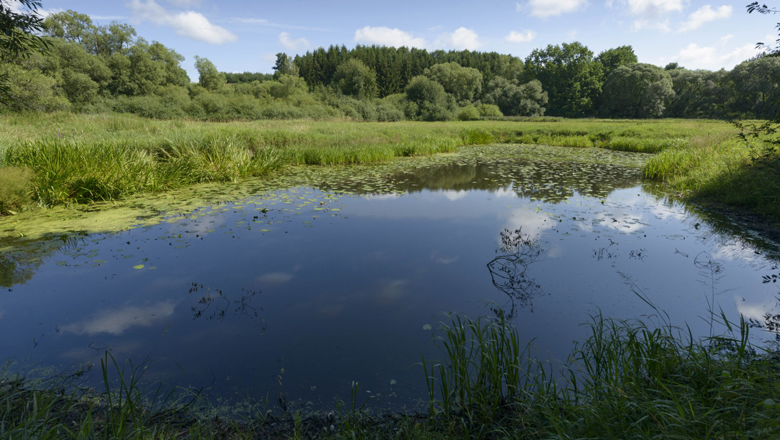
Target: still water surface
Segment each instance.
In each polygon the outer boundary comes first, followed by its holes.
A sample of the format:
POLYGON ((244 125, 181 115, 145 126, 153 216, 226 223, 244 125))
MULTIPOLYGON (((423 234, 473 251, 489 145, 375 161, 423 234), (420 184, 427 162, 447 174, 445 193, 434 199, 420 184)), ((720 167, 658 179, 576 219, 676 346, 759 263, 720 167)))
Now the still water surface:
MULTIPOLYGON (((423 374, 416 361, 441 356, 430 340, 444 311, 477 317, 502 307, 527 341, 534 339, 538 357, 563 359, 588 330, 581 324, 598 311, 613 318, 638 318, 654 312, 636 293, 640 293, 670 316, 674 324, 688 324, 697 335, 709 335, 708 310, 713 303, 733 319, 741 313, 763 326, 776 313, 778 286, 765 278, 779 273, 766 244, 738 236, 739 228, 729 227, 651 194, 638 168, 571 162, 491 161, 466 164, 445 164, 397 172, 391 176, 392 194, 357 194, 315 186, 299 186, 261 194, 237 202, 202 208, 168 223, 111 234, 90 235, 70 241, 0 292, 0 354, 23 365, 53 366, 57 371, 99 361, 107 349, 118 359, 147 360, 147 380, 205 388, 212 396, 265 398, 283 392, 289 400, 329 406, 335 396, 348 396, 352 381, 359 381, 362 397, 380 396, 382 407, 400 408, 426 396, 423 374)), ((769 338, 771 334, 757 330, 758 338, 769 338)))

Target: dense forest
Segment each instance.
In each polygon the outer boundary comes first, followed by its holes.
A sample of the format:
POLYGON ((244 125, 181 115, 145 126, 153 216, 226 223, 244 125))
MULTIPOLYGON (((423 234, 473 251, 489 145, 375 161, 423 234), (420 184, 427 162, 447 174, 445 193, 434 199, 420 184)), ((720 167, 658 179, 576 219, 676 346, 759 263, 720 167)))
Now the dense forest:
POLYGON ((116 22, 96 26, 89 17, 71 10, 47 16, 41 30, 50 50, 24 57, 0 53, 0 76, 7 78, 7 99, 0 103, 1 111, 55 111, 132 113, 155 118, 181 117, 206 120, 275 119, 306 118, 316 119, 341 118, 372 121, 476 119, 502 116, 541 116, 627 118, 772 118, 777 116, 780 99, 780 57, 766 56, 745 61, 730 71, 689 70, 672 62, 663 68, 639 62, 631 46, 622 46, 596 54, 577 41, 534 50, 525 59, 493 52, 448 51, 368 46, 322 48, 294 57, 278 53, 274 73, 224 73, 206 58, 194 57, 199 79, 193 83, 181 65, 185 58, 161 43, 142 39, 130 25, 116 22))

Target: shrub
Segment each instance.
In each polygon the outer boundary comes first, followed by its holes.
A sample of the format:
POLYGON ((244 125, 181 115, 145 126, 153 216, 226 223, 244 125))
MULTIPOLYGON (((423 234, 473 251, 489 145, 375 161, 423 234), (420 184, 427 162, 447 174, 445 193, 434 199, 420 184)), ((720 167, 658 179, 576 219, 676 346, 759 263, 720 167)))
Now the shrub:
POLYGON ((480 116, 485 117, 503 117, 503 114, 498 106, 493 104, 481 104, 476 108, 480 116))
POLYGON ((475 107, 471 106, 467 106, 459 110, 457 118, 462 121, 471 121, 480 119, 480 113, 475 107))
POLYGON ((479 129, 470 129, 464 130, 461 134, 461 138, 464 144, 469 145, 479 145, 495 143, 496 139, 494 135, 489 132, 485 130, 479 129))

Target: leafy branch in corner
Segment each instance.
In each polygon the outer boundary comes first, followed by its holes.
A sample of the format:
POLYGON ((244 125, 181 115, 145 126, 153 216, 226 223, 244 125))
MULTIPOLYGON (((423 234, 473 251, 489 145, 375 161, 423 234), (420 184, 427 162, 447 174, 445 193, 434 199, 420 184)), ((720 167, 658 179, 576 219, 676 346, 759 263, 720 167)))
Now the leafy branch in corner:
MULTIPOLYGON (((51 49, 51 43, 36 34, 43 30, 43 18, 36 12, 43 6, 39 0, 0 0, 0 62, 5 61, 9 58, 27 58, 34 52, 45 52, 51 49)), ((6 100, 10 91, 8 84, 8 73, 1 73, 0 78, 0 102, 6 100)))

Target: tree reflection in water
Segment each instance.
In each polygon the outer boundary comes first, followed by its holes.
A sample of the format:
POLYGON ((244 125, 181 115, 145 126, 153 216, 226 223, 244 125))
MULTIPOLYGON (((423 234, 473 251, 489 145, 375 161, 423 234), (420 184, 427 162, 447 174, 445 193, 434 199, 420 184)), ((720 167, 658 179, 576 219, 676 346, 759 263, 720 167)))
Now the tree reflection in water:
MULTIPOLYGON (((768 332, 773 333, 776 341, 780 341, 780 314, 767 312, 763 316, 763 321, 753 318, 748 319, 748 325, 752 328, 762 328, 768 332)), ((780 271, 775 274, 764 275, 762 278, 764 284, 773 283, 777 283, 780 278, 780 271)), ((773 271, 778 270, 778 265, 774 265, 771 269, 773 271)), ((780 295, 776 299, 780 306, 780 295)))
POLYGON ((514 317, 518 307, 523 308, 529 307, 533 313, 533 297, 545 294, 540 285, 528 274, 529 267, 540 258, 543 251, 537 240, 528 235, 523 235, 521 228, 513 231, 506 229, 501 232, 501 255, 490 261, 487 265, 494 286, 510 298, 511 306, 509 313, 504 315, 509 319, 514 317))

